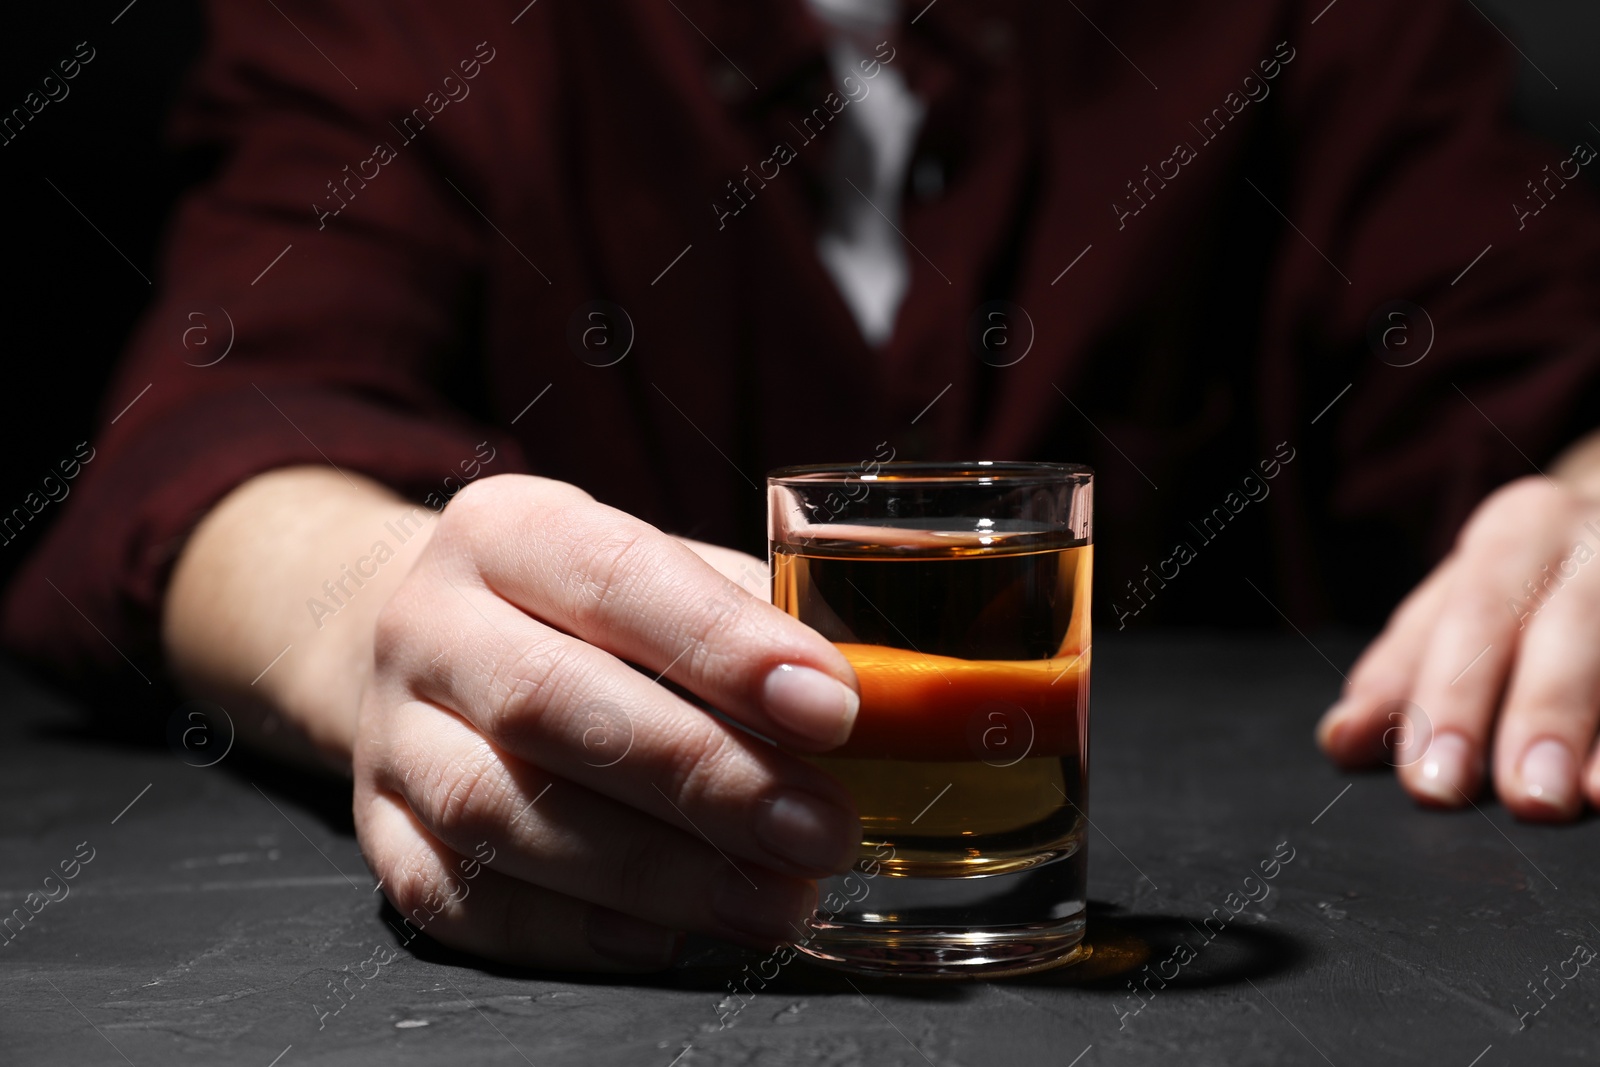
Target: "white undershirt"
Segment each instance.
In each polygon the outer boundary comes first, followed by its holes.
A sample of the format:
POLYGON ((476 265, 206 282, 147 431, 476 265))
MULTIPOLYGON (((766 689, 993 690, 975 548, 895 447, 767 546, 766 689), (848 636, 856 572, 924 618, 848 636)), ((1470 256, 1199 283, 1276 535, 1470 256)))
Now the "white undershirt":
POLYGON ((864 78, 859 63, 872 57, 878 42, 888 39, 899 17, 899 0, 806 0, 811 10, 834 35, 827 54, 838 94, 849 101, 838 114, 828 136, 832 158, 826 170, 827 198, 818 254, 869 344, 880 346, 888 340, 909 284, 910 271, 904 242, 898 230, 907 168, 925 112, 924 104, 909 89, 894 64, 881 64, 874 79, 864 78))

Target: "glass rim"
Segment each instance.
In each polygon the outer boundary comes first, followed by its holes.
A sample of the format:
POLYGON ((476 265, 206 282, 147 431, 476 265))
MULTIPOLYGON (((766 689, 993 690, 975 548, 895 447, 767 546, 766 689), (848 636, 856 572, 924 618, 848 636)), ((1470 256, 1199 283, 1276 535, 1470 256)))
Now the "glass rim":
POLYGON ((962 485, 995 484, 1047 484, 1094 476, 1094 469, 1086 464, 1025 461, 892 461, 876 463, 876 471, 870 474, 866 468, 873 463, 789 465, 768 471, 766 477, 768 486, 803 486, 841 481, 868 479, 901 485, 912 484, 962 485))

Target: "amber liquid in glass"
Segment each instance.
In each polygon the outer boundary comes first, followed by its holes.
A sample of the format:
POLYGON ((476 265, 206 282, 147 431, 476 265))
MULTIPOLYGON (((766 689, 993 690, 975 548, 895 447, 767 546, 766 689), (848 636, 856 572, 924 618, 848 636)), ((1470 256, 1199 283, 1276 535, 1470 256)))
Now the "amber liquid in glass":
POLYGON ((832 639, 853 665, 860 681, 862 705, 850 740, 824 757, 810 757, 851 789, 863 819, 863 862, 875 857, 889 876, 971 877, 1020 871, 1081 851, 1085 803, 1092 545, 1055 533, 1003 531, 901 535, 891 526, 849 528, 854 537, 773 546, 775 604, 832 639))

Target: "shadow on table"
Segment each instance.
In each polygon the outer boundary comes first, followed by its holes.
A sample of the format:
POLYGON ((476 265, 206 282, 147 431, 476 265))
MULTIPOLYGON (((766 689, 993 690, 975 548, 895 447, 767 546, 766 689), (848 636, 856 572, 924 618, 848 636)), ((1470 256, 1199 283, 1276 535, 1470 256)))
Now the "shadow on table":
POLYGON ((139 752, 167 757, 200 773, 222 774, 238 782, 251 803, 260 802, 253 787, 312 814, 331 832, 354 837, 350 779, 331 771, 288 761, 250 747, 235 735, 233 720, 195 722, 183 714, 186 708, 217 708, 208 702, 188 701, 179 705, 163 723, 155 713, 130 715, 125 721, 99 709, 88 715, 55 715, 25 725, 26 736, 43 742, 63 744, 78 749, 96 748, 113 752, 139 752))
POLYGON ((1231 986, 1273 977, 1301 966, 1309 957, 1308 947, 1280 927, 1233 922, 1219 931, 1202 925, 1206 917, 1123 912, 1119 906, 1090 901, 1088 941, 1094 950, 1090 958, 1079 964, 1009 980, 1019 984, 1068 987, 1127 996, 1130 982, 1140 989, 1195 990, 1231 986))
MULTIPOLYGON (((1261 981, 1300 966, 1309 955, 1306 947, 1279 928, 1233 922, 1219 932, 1208 931, 1199 920, 1182 916, 1124 913, 1118 906, 1090 901, 1089 938, 1093 955, 1079 964, 1001 981, 1024 986, 1075 988, 1091 993, 1130 997, 1129 982, 1141 990, 1198 990, 1261 981)), ((416 959, 441 965, 472 968, 498 976, 582 984, 682 990, 748 997, 760 992, 784 996, 884 993, 933 1001, 961 1002, 977 995, 977 983, 845 975, 797 956, 792 962, 774 968, 772 956, 692 937, 678 966, 657 975, 604 975, 542 971, 492 963, 446 948, 423 937, 412 941, 406 948, 416 959)), ((399 915, 385 904, 382 915, 392 929, 400 928, 399 915)))

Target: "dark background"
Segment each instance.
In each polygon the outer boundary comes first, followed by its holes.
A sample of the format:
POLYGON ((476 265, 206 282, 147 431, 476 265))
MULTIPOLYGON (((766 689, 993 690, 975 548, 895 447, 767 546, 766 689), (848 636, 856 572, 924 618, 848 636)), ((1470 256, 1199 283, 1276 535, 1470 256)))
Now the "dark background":
MULTIPOLYGON (((0 115, 8 112, 84 40, 98 53, 69 85, 70 96, 50 104, 10 144, 0 144, 0 188, 6 208, 4 326, 11 349, 3 399, 6 448, 0 461, 0 515, 8 512, 90 434, 102 404, 107 374, 133 324, 153 294, 159 238, 176 195, 205 174, 205 160, 177 158, 163 148, 164 115, 205 37, 197 3, 171 0, 94 0, 82 3, 29 5, 16 12, 0 42, 0 115)), ((1600 124, 1600 68, 1593 51, 1600 42, 1600 6, 1588 0, 1478 0, 1478 8, 1514 39, 1524 53, 1515 108, 1522 122, 1564 147, 1599 135, 1589 122, 1600 124)), ((0 584, 7 578, 59 509, 51 505, 14 541, 0 546, 0 584)))

